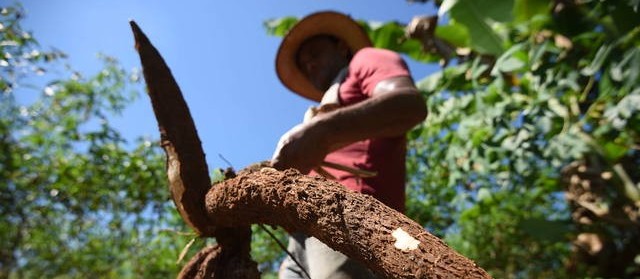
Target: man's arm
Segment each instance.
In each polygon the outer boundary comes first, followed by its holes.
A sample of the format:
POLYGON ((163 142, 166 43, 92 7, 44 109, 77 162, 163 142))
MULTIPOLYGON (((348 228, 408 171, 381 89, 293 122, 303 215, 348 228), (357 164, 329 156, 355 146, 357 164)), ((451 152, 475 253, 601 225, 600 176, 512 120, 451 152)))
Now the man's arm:
POLYGON ((399 136, 405 133, 417 124, 424 120, 427 114, 426 103, 409 77, 394 77, 379 82, 374 89, 372 97, 362 102, 314 117, 311 121, 298 125, 285 134, 281 139, 272 162, 277 169, 295 168, 304 173, 319 165, 327 154, 354 142, 366 139, 399 136))

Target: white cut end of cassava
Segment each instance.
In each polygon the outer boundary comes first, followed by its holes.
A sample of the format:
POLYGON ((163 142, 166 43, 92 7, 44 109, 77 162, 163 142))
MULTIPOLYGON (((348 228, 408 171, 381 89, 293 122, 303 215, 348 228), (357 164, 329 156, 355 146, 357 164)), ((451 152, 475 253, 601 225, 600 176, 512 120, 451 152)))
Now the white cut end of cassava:
POLYGON ((396 240, 395 244, 394 242, 394 247, 403 251, 406 252, 417 249, 420 242, 409 234, 400 228, 398 228, 392 232, 392 235, 396 240))

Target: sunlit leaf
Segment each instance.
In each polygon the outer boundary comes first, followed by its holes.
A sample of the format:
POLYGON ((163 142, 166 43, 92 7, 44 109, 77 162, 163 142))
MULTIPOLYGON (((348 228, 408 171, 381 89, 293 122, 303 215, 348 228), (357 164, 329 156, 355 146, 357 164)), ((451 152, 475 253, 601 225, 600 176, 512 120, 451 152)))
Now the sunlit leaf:
POLYGON ((461 25, 454 22, 450 22, 449 24, 445 25, 438 25, 436 28, 435 33, 438 38, 441 38, 453 45, 460 48, 468 47, 470 40, 470 36, 468 32, 468 29, 461 25))
POLYGON ((508 50, 501 56, 498 59, 492 71, 492 75, 496 75, 499 71, 500 72, 506 73, 515 71, 523 68, 528 60, 527 54, 523 51, 521 45, 515 45, 508 50))
POLYGON ((594 58, 589 65, 581 70, 582 75, 590 76, 594 75, 597 71, 599 71, 605 60, 608 56, 612 49, 613 48, 609 45, 602 45, 598 50, 594 58))
POLYGON ((266 28, 267 34, 282 37, 300 20, 296 17, 281 17, 283 18, 278 18, 264 21, 264 27, 266 28))
POLYGON ((514 1, 510 0, 503 1, 499 0, 483 0, 479 1, 471 0, 457 0, 450 9, 450 15, 452 19, 466 27, 471 38, 469 43, 473 49, 481 53, 500 55, 503 51, 503 46, 504 40, 497 34, 495 29, 492 27, 494 22, 505 22, 511 20, 514 1))
POLYGON ((518 22, 528 21, 538 15, 542 15, 548 13, 551 7, 551 0, 515 0, 514 7, 515 21, 518 22))

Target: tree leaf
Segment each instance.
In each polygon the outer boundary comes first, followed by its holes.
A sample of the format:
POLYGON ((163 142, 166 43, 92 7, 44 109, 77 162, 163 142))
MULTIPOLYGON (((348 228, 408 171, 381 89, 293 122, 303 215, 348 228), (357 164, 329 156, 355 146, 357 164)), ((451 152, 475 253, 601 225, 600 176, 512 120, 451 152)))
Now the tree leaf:
POLYGON ((473 49, 481 53, 487 54, 500 55, 503 51, 503 40, 495 31, 492 27, 493 22, 505 22, 511 20, 514 0, 483 0, 479 1, 473 0, 460 0, 451 5, 450 14, 452 19, 466 27, 471 37, 470 44, 473 49))
POLYGON ((492 199, 492 195, 490 191, 486 188, 482 188, 478 190, 477 196, 477 200, 480 201, 489 201, 492 199))
POLYGON ((300 20, 296 17, 283 17, 281 18, 277 18, 264 21, 263 25, 266 28, 267 34, 282 37, 300 20))
POLYGON ((443 76, 442 72, 436 72, 424 78, 416 83, 417 88, 418 88, 429 93, 436 91, 437 88, 439 84, 442 80, 442 76, 443 76))
POLYGON ((524 67, 528 61, 528 57, 526 53, 522 49, 522 45, 516 44, 508 50, 502 55, 498 58, 493 69, 491 73, 493 76, 497 76, 501 72, 506 73, 515 71, 520 69, 524 67))
POLYGON ((438 10, 438 15, 439 17, 443 17, 445 14, 449 12, 451 8, 457 4, 458 0, 444 0, 440 6, 438 10))
POLYGON ((552 98, 548 100, 548 104, 549 108, 550 109, 559 116, 562 117, 567 117, 568 115, 568 111, 567 107, 561 104, 557 98, 552 98))
POLYGON ((450 22, 446 25, 437 25, 435 32, 436 36, 459 48, 468 47, 470 42, 470 37, 468 31, 466 27, 460 24, 454 22, 450 22))
POLYGON ((612 49, 611 45, 605 44, 600 47, 597 52, 594 58, 589 65, 581 70, 581 74, 585 75, 586 76, 591 76, 595 74, 595 73, 599 71, 605 60, 608 56, 612 49))
POLYGON ((387 49, 399 52, 407 55, 416 61, 425 62, 435 62, 439 60, 439 56, 431 53, 425 52, 422 45, 418 40, 405 37, 405 26, 401 25, 396 22, 389 22, 381 24, 374 22, 360 22, 361 26, 366 30, 373 43, 374 47, 387 49))
POLYGON ((612 162, 616 162, 617 161, 628 152, 629 148, 629 147, 612 142, 607 142, 602 145, 603 150, 605 153, 605 157, 612 162))
POLYGON ((523 22, 528 21, 538 15, 547 14, 550 8, 551 0, 515 0, 514 9, 515 18, 515 22, 523 22))

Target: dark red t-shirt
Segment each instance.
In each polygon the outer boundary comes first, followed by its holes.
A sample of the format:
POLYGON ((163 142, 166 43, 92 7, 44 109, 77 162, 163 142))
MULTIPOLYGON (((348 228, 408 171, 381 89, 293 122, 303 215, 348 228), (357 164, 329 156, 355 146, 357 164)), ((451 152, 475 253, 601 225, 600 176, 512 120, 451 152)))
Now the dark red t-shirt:
MULTIPOLYGON (((388 206, 403 213, 405 206, 405 170, 406 140, 404 135, 396 137, 370 139, 357 142, 326 155, 325 161, 376 172, 376 176, 369 178, 360 178, 349 173, 332 169, 326 169, 329 173, 336 177, 339 182, 350 189, 373 196, 388 206)), ((410 76, 408 69, 401 56, 394 52, 388 50, 371 48, 364 48, 356 53, 349 65, 348 73, 339 90, 340 102, 342 106, 348 106, 362 101, 372 97, 373 90, 380 81, 390 78, 401 76, 410 76)))

